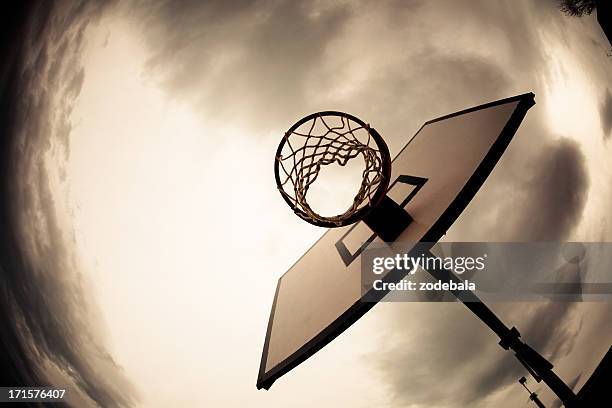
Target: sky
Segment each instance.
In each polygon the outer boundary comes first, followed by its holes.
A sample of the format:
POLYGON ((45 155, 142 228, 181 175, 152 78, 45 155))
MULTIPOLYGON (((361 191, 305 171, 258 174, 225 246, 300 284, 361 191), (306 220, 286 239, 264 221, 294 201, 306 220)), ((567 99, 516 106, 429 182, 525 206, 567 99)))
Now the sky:
MULTIPOLYGON (((516 380, 526 372, 479 321, 458 304, 382 303, 316 355, 274 384, 270 391, 256 391, 255 384, 268 316, 278 277, 324 232, 293 215, 277 192, 272 171, 274 152, 286 128, 308 113, 331 109, 349 112, 376 126, 394 156, 425 121, 460 109, 531 91, 537 99, 496 169, 448 234, 447 241, 611 241, 612 229, 608 216, 611 198, 612 60, 607 54, 610 46, 593 15, 573 19, 559 12, 555 1, 437 1, 342 2, 246 1, 234 2, 162 1, 34 3, 15 10, 9 47, 3 44, 2 85, 2 226, 2 317, 7 349, 1 362, 16 373, 9 381, 65 383, 75 391, 70 400, 76 406, 203 406, 512 407, 526 405, 526 395, 516 380)), ((525 341, 554 362, 558 374, 578 390, 611 344, 610 303, 539 303, 491 305, 504 321, 519 328, 525 341)), ((555 406, 549 390, 531 382, 546 404, 555 406)))

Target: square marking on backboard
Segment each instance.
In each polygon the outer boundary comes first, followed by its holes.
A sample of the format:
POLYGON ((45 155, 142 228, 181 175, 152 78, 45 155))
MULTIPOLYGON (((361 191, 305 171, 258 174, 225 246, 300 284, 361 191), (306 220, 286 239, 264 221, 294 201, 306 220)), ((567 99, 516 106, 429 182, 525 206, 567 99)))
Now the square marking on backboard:
MULTIPOLYGON (((372 231, 362 220, 351 227, 346 234, 341 237, 335 245, 343 261, 346 266, 350 265, 369 245, 377 236, 372 231)), ((424 178, 405 175, 400 175, 392 184, 387 194, 394 202, 404 208, 410 200, 428 180, 424 178)))

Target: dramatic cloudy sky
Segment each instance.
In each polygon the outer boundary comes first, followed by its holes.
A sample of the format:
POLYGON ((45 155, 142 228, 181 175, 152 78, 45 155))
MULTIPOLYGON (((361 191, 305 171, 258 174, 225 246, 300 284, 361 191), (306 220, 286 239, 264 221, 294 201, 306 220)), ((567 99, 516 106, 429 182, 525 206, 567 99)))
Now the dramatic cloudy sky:
MULTIPOLYGON (((304 114, 326 109, 349 111, 377 127, 394 155, 425 120, 485 102, 532 91, 537 100, 495 172, 447 236, 448 240, 552 240, 610 241, 612 98, 612 58, 606 56, 610 46, 593 16, 570 18, 557 11, 556 1, 517 0, 413 1, 375 2, 315 1, 222 1, 40 2, 8 8, 2 15, 0 151, 2 167, 0 317, 2 328, 1 383, 62 383, 74 390, 70 400, 77 406, 197 406, 516 407, 526 403, 526 394, 515 381, 526 372, 480 323, 459 304, 381 304, 322 351, 264 392, 254 388, 275 281, 323 232, 295 218, 277 193, 271 169, 277 144, 284 131, 304 114)), ((518 326, 527 342, 553 361, 560 376, 579 390, 612 341, 611 303, 541 303, 492 305, 508 324, 518 326)), ((547 404, 555 403, 548 389, 531 381, 547 404)))

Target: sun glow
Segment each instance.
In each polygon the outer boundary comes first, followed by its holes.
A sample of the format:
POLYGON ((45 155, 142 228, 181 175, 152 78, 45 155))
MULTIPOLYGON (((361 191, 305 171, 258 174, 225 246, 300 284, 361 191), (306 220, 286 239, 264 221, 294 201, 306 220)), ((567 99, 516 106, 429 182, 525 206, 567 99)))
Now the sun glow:
MULTIPOLYGON (((229 126, 221 129, 211 126, 186 104, 169 99, 146 74, 144 48, 124 25, 114 25, 106 46, 103 31, 94 37, 84 60, 87 76, 73 118, 76 125, 71 137, 72 150, 67 171, 67 182, 75 212, 74 222, 78 238, 77 244, 94 282, 99 306, 104 312, 109 330, 111 351, 140 390, 161 387, 155 401, 144 400, 146 406, 173 404, 172 396, 180 395, 184 387, 198 389, 201 380, 212 385, 220 378, 202 367, 215 366, 217 374, 227 367, 212 347, 202 347, 216 337, 238 348, 240 339, 231 335, 233 322, 243 310, 244 304, 228 301, 230 282, 222 271, 227 268, 218 249, 219 242, 226 242, 225 248, 230 251, 232 226, 227 205, 227 180, 232 179, 237 168, 228 160, 224 175, 210 170, 221 168, 230 153, 228 141, 238 139, 240 131, 229 126), (180 383, 160 373, 182 373, 180 383), (213 305, 223 305, 223 314, 214 309, 213 305)), ((222 402, 222 395, 211 393, 207 396, 212 404, 222 402)), ((254 341, 247 351, 256 356, 258 346, 254 341)), ((233 151, 238 161, 243 153, 233 151)))
MULTIPOLYGON (((147 70, 147 48, 132 27, 120 20, 111 20, 89 33, 89 44, 84 55, 85 83, 72 115, 71 152, 66 168, 67 178, 57 198, 68 195, 72 210, 78 255, 94 291, 95 300, 103 316, 109 351, 141 392, 143 406, 227 406, 229 399, 240 406, 253 405, 255 378, 276 280, 323 231, 303 222, 293 214, 276 191, 272 169, 273 157, 281 130, 256 135, 231 123, 220 124, 189 103, 167 95, 147 70), (239 387, 230 389, 227 380, 230 376, 239 387)), ((343 362, 342 355, 360 357, 354 350, 369 342, 365 340, 332 346, 326 354, 335 356, 332 362, 323 353, 317 364, 327 365, 331 374, 343 362)), ((332 390, 321 389, 317 398, 334 401, 338 387, 350 388, 367 377, 355 369, 332 390)), ((264 401, 274 398, 279 406, 297 406, 293 397, 300 383, 299 375, 284 393, 256 395, 264 401)), ((309 381, 324 382, 319 376, 309 381)), ((301 406, 311 405, 306 399, 301 406)))

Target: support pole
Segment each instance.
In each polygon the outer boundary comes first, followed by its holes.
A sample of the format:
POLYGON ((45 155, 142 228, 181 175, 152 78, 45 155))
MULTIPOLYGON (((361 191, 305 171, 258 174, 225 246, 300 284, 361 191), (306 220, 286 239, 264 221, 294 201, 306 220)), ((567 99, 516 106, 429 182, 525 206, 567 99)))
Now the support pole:
MULTIPOLYGON (((514 327, 508 328, 482 300, 474 293, 468 290, 451 290, 450 292, 470 310, 500 338, 499 345, 506 350, 512 350, 516 357, 534 378, 537 382, 544 381, 563 403, 566 408, 576 408, 576 395, 553 370, 553 365, 536 351, 521 340, 519 331, 514 327)), ((386 195, 380 205, 362 220, 384 241, 393 242, 412 221, 412 217, 400 206, 386 195)), ((444 268, 432 268, 425 270, 436 279, 448 282, 463 283, 461 279, 451 271, 444 268)), ((411 252, 418 256, 422 255, 429 258, 438 258, 430 249, 431 244, 424 244, 420 243, 411 252)))
POLYGON ((522 376, 520 380, 519 378, 519 383, 526 389, 530 396, 530 400, 534 402, 535 405, 539 408, 546 408, 545 406, 538 397, 537 393, 531 391, 526 385, 526 378, 522 376))
MULTIPOLYGON (((500 339, 499 345, 507 350, 512 350, 517 358, 539 383, 542 379, 559 398, 566 408, 576 408, 576 395, 553 370, 552 364, 520 339, 520 334, 516 328, 508 328, 494 313, 491 309, 487 307, 475 293, 465 289, 465 291, 450 291, 459 300, 494 332, 500 339)), ((426 271, 437 280, 460 283, 463 281, 450 270, 433 268, 426 271)), ((438 257, 427 249, 419 252, 426 257, 438 257)))

